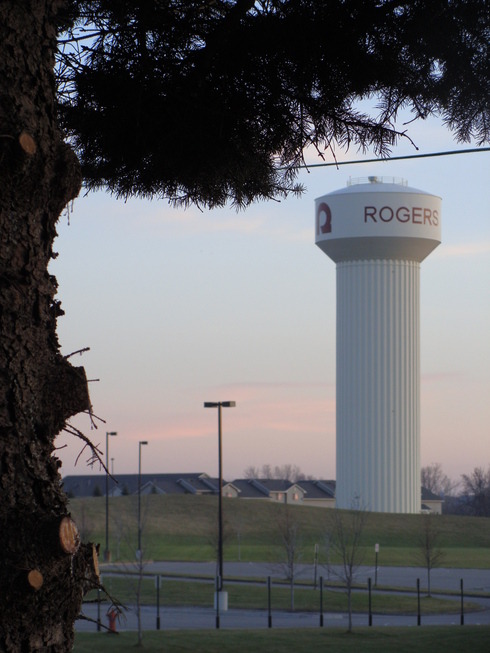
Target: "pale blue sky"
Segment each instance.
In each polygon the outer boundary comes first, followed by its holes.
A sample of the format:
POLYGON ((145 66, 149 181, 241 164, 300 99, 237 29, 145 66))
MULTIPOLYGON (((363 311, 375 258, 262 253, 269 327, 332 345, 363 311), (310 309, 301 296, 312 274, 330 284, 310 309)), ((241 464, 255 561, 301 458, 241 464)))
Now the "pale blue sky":
MULTIPOLYGON (((119 201, 102 192, 77 199, 71 213, 62 217, 55 247, 60 256, 51 266, 59 281, 59 298, 66 313, 58 323, 63 354, 89 346, 91 351, 71 361, 85 366, 89 378, 101 380, 90 384, 94 413, 106 421, 93 430, 86 415, 72 421, 105 450, 105 430, 119 432, 109 445, 116 473, 137 471, 138 439, 150 441, 143 454, 144 472, 179 472, 202 471, 217 475, 217 411, 203 409, 203 401, 236 400, 237 407, 223 411, 223 468, 226 479, 239 478, 248 465, 292 463, 316 477, 335 478, 335 266, 314 244, 314 198, 345 186, 349 177, 384 176, 404 177, 409 185, 443 197, 442 245, 421 264, 422 423, 421 432, 422 465, 440 461, 447 475, 456 478, 477 466, 490 464, 490 292, 489 152, 454 156, 313 169, 298 176, 308 189, 300 199, 255 204, 240 214, 231 209, 208 211, 173 209, 164 201, 119 201)), ((457 144, 438 120, 410 125, 410 133, 422 153, 471 147, 457 144)), ((82 443, 61 435, 57 441, 64 474, 89 473, 85 452, 73 467, 82 443)), ((392 151, 395 156, 416 153, 406 142, 392 151)), ((345 161, 373 156, 352 151, 337 157, 345 161)))

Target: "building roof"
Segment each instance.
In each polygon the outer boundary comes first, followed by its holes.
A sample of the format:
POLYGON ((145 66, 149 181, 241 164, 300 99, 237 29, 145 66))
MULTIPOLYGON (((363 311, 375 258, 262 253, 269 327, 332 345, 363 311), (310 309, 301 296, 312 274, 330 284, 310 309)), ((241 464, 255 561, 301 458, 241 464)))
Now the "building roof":
POLYGON ((240 498, 265 498, 269 497, 269 491, 263 486, 252 483, 253 479, 236 479, 231 483, 237 490, 240 498))
POLYGON ((288 480, 282 479, 252 479, 252 481, 260 483, 263 486, 270 492, 285 492, 289 489, 296 484, 288 480))
POLYGON ((249 479, 236 479, 231 483, 239 492, 240 498, 270 498, 271 493, 286 492, 293 487, 297 487, 307 495, 306 498, 334 498, 335 492, 335 482, 326 480, 306 481, 301 480, 296 482, 292 482, 284 479, 249 479))
MULTIPOLYGON (((166 474, 141 474, 141 488, 152 484, 160 493, 171 494, 211 494, 217 492, 218 483, 214 484, 217 489, 213 489, 212 480, 204 472, 181 474, 174 473, 166 474)), ((66 493, 73 497, 83 497, 101 494, 105 495, 106 474, 94 474, 90 475, 75 475, 63 477, 63 487, 66 493)), ((108 477, 109 494, 119 494, 124 493, 133 494, 138 491, 139 474, 119 474, 114 478, 108 477)))
POLYGON ((442 501, 442 497, 434 493, 430 490, 422 486, 421 489, 421 497, 423 501, 442 501))
MULTIPOLYGON (((295 483, 284 479, 253 479, 236 479, 230 483, 223 481, 223 485, 230 485, 235 488, 240 498, 261 499, 271 499, 275 494, 288 491, 293 487, 299 488, 304 494, 304 500, 335 499, 335 480, 300 480, 295 483)), ((219 482, 218 478, 212 478, 202 472, 189 473, 141 474, 141 490, 144 494, 152 492, 160 494, 177 494, 214 495, 218 493, 219 482)), ((68 475, 62 481, 65 492, 72 497, 81 497, 105 495, 106 481, 106 474, 68 475)), ((138 492, 139 474, 119 474, 115 479, 108 477, 109 494, 117 495, 122 494, 134 494, 138 492)), ((443 499, 426 488, 422 487, 421 492, 422 501, 441 502, 443 499)))
POLYGON ((305 491, 305 499, 323 499, 328 498, 335 499, 335 481, 315 480, 301 480, 296 483, 305 491))

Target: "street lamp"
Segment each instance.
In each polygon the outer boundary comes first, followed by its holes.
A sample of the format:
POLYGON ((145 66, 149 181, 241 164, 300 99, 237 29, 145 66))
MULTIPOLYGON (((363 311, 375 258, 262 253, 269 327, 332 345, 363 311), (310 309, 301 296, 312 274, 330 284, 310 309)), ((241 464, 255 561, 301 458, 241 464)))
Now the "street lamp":
POLYGON ((220 595, 223 585, 223 525, 222 502, 222 407, 236 407, 236 401, 225 401, 223 402, 204 402, 204 408, 218 408, 218 571, 217 594, 217 608, 216 627, 219 628, 219 609, 220 595))
POLYGON ((142 552, 141 549, 141 534, 142 530, 141 521, 141 447, 144 445, 148 445, 148 441, 139 441, 139 455, 138 478, 138 555, 138 559, 141 559, 142 552))
POLYGON ((109 436, 116 436, 117 432, 114 431, 110 432, 106 432, 106 480, 105 484, 106 508, 105 539, 104 561, 108 563, 110 559, 109 542, 109 476, 109 436))

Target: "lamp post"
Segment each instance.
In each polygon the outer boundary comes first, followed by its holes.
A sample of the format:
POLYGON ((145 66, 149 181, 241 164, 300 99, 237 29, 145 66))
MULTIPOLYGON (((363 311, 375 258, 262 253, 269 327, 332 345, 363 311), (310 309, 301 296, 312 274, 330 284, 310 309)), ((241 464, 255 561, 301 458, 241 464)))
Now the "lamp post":
POLYGON ((142 531, 141 520, 141 447, 148 444, 148 441, 139 441, 138 473, 138 552, 137 554, 139 560, 142 554, 141 547, 141 535, 142 531))
POLYGON ((106 475, 105 488, 106 504, 105 527, 105 542, 104 561, 108 563, 110 559, 109 542, 109 475, 109 436, 116 436, 117 432, 113 431, 111 432, 106 432, 106 475))
POLYGON ((217 591, 217 618, 216 627, 219 628, 219 613, 220 595, 223 585, 223 525, 222 502, 222 407, 236 407, 236 401, 225 401, 223 402, 204 402, 204 408, 218 408, 218 580, 216 589, 217 591))

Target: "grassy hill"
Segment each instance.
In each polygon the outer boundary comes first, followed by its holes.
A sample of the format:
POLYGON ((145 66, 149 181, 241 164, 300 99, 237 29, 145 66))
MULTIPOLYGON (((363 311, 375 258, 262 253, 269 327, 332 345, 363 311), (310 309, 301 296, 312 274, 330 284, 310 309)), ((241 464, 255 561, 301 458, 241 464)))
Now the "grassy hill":
MULTIPOLYGON (((156 560, 213 560, 217 529, 217 497, 148 495, 141 498, 144 548, 148 556, 156 560)), ((285 506, 264 501, 223 499, 223 510, 225 527, 224 558, 230 560, 276 562, 281 557, 280 523, 284 516, 285 506)), ((415 565, 418 543, 426 516, 368 513, 363 539, 367 564, 374 563, 374 544, 380 544, 379 565, 415 565)), ((433 518, 439 535, 439 545, 445 552, 444 566, 490 568, 490 519, 441 515, 433 518)), ((110 548, 113 560, 134 559, 137 537, 137 498, 132 496, 110 498, 109 505, 110 548)), ((291 517, 297 525, 305 562, 312 561, 314 545, 318 543, 321 555, 331 529, 332 510, 299 506, 288 506, 291 517)), ((70 508, 84 540, 100 542, 103 550, 105 543, 105 497, 71 499, 70 508)))

